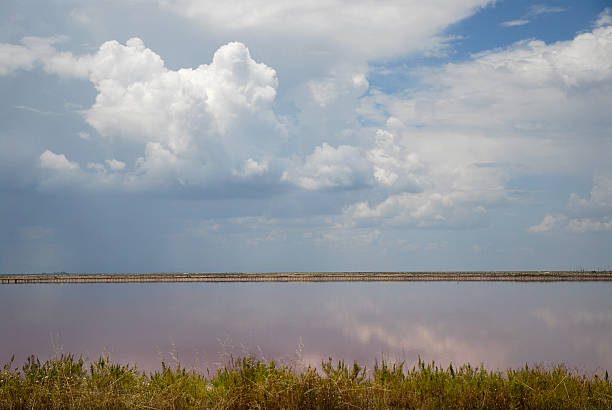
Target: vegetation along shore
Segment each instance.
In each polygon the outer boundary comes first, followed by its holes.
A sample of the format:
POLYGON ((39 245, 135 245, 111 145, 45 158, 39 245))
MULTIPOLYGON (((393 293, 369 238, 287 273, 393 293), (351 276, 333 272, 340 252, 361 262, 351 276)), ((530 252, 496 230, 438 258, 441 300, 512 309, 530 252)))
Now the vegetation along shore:
POLYGON ((146 374, 129 365, 114 364, 104 357, 90 364, 69 354, 42 363, 32 355, 20 369, 12 363, 5 364, 0 372, 0 408, 12 409, 41 408, 52 409, 113 408, 186 409, 190 408, 233 409, 259 408, 312 409, 463 408, 482 408, 497 409, 520 408, 572 409, 583 408, 612 408, 612 385, 607 372, 590 376, 582 375, 559 366, 549 368, 528 366, 504 371, 491 371, 468 365, 443 367, 422 362, 408 370, 401 364, 378 362, 371 371, 356 364, 348 365, 330 360, 322 363, 322 371, 309 367, 299 370, 294 366, 287 366, 250 357, 230 360, 227 365, 214 372, 187 370, 179 366, 170 367, 163 363, 160 370, 146 374))
POLYGON ((122 283, 175 282, 326 282, 349 281, 506 281, 529 282, 576 281, 612 281, 612 271, 602 271, 531 271, 431 272, 294 272, 272 273, 119 273, 97 274, 64 273, 42 274, 16 274, 0 275, 0 284, 72 283, 122 283))

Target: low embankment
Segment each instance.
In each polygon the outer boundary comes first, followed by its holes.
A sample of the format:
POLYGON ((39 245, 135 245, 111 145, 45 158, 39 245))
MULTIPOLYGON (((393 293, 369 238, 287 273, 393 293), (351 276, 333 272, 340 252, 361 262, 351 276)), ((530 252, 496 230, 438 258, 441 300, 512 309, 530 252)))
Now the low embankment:
POLYGON ((272 273, 159 273, 125 274, 83 274, 71 273, 49 274, 18 274, 0 275, 0 284, 6 284, 74 283, 140 283, 163 282, 332 282, 355 281, 496 281, 529 282, 582 281, 612 281, 612 271, 498 271, 490 272, 480 272, 294 272, 272 273))

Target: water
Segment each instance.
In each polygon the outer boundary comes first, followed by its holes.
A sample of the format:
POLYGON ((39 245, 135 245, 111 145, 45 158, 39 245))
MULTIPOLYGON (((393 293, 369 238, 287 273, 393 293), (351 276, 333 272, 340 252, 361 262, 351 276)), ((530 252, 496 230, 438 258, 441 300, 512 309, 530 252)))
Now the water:
POLYGON ((279 359, 288 363, 316 365, 328 357, 370 364, 382 355, 391 360, 404 360, 410 365, 420 357, 426 361, 480 364, 492 369, 522 366, 526 363, 549 365, 561 362, 587 373, 612 368, 612 283, 537 283, 449 282, 357 283, 222 283, 0 285, 0 362, 7 362, 13 353, 19 365, 29 353, 46 359, 64 351, 94 359, 106 352, 115 362, 132 363, 145 370, 159 369, 162 358, 172 365, 177 359, 188 368, 214 369, 232 355, 254 354, 265 359, 279 359))

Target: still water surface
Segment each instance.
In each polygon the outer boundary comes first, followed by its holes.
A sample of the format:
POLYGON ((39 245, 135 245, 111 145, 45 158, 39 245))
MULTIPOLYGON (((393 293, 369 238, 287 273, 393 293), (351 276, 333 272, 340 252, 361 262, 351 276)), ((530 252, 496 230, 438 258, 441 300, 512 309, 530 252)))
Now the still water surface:
POLYGON ((612 283, 536 283, 448 282, 354 283, 221 283, 0 285, 0 362, 6 363, 13 353, 19 365, 29 353, 46 360, 56 353, 68 352, 94 359, 107 352, 115 362, 134 363, 142 370, 159 369, 162 357, 171 364, 176 358, 187 367, 214 369, 232 355, 254 354, 265 359, 280 359, 291 363, 316 365, 328 357, 370 364, 382 355, 393 360, 402 360, 411 365, 420 357, 427 361, 481 364, 488 368, 502 369, 536 363, 547 365, 563 362, 581 371, 590 372, 612 369, 612 283))

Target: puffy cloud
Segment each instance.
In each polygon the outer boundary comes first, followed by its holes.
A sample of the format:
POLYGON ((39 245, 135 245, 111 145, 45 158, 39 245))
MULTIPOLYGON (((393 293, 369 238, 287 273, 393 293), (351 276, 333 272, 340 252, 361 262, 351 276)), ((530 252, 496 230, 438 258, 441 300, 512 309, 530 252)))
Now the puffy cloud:
POLYGON ((316 147, 313 153, 306 157, 302 164, 297 159, 282 176, 282 180, 290 182, 304 189, 310 190, 340 188, 350 188, 361 187, 369 183, 371 171, 370 166, 358 149, 352 146, 342 145, 335 148, 324 142, 321 146, 316 147))
POLYGON ((85 112, 86 121, 103 135, 117 135, 138 141, 162 143, 176 153, 184 153, 199 144, 219 143, 231 146, 233 152, 245 146, 249 149, 254 149, 259 145, 265 145, 265 136, 260 136, 258 141, 250 141, 239 133, 231 133, 245 123, 261 121, 269 123, 271 130, 279 126, 271 109, 278 84, 274 70, 252 59, 248 50, 242 43, 230 43, 217 50, 210 65, 202 65, 194 69, 168 70, 159 56, 145 47, 140 38, 129 39, 125 46, 113 41, 104 43, 93 59, 94 63, 90 77, 99 93, 93 106, 85 112))
POLYGON ((160 56, 146 47, 140 38, 131 38, 123 45, 116 41, 108 41, 101 45, 97 53, 92 55, 78 56, 56 50, 53 45, 65 39, 60 37, 47 38, 27 37, 22 40, 23 45, 0 44, 0 75, 16 69, 30 69, 39 62, 47 72, 89 78, 98 91, 95 104, 84 113, 87 121, 103 135, 115 135, 148 141, 152 139, 163 141, 177 150, 188 144, 194 118, 202 117, 204 128, 211 128, 220 133, 226 133, 241 114, 248 113, 262 118, 276 125, 276 119, 269 109, 275 98, 278 84, 275 71, 264 64, 255 62, 244 44, 235 42, 226 44, 217 50, 210 65, 204 64, 194 69, 168 70, 160 56))
POLYGON ((590 198, 583 198, 579 195, 575 193, 571 194, 564 213, 556 215, 546 215, 540 224, 528 228, 528 231, 534 233, 541 233, 551 231, 557 229, 561 229, 575 233, 605 232, 612 231, 612 178, 608 176, 599 176, 594 178, 593 187, 590 193, 590 198))
POLYGON ((567 207, 570 212, 576 215, 600 215, 612 214, 612 176, 599 176, 594 178, 593 186, 590 192, 590 198, 583 198, 575 193, 571 194, 567 207))
POLYGON ((42 168, 58 171, 75 171, 80 169, 79 164, 68 160, 64 154, 56 154, 49 150, 47 150, 40 155, 40 164, 42 168))
POLYGON ((136 162, 136 170, 126 176, 126 184, 130 187, 136 189, 149 189, 157 187, 166 187, 174 185, 176 182, 185 184, 178 174, 180 164, 179 159, 174 153, 159 142, 150 142, 146 144, 144 156, 139 158, 136 162))
POLYGON ((102 44, 93 58, 93 63, 91 69, 90 78, 92 82, 98 89, 104 86, 103 82, 111 82, 117 84, 118 87, 126 88, 135 83, 145 83, 168 71, 164 68, 164 62, 161 57, 149 49, 145 47, 144 42, 138 38, 132 38, 127 40, 125 46, 116 41, 108 41, 102 44))
POLYGON ((10 44, 4 43, 0 43, 0 75, 5 75, 18 69, 31 69, 38 57, 30 50, 24 46, 10 44))
POLYGON ((264 174, 268 171, 268 162, 264 161, 260 163, 256 161, 249 157, 244 163, 242 169, 238 171, 233 170, 233 174, 239 176, 247 177, 264 174))
MULTIPOLYGON (((218 49, 209 65, 177 70, 167 68, 162 58, 134 37, 123 45, 115 41, 105 42, 95 54, 78 57, 54 49, 55 40, 25 40, 18 52, 32 52, 36 57, 22 59, 24 68, 40 63, 47 71, 69 74, 68 66, 75 66, 71 74, 81 76, 84 71, 98 92, 94 105, 82 112, 88 124, 111 143, 118 138, 142 145, 145 151, 133 164, 110 159, 103 164, 91 163, 84 172, 89 172, 97 183, 114 184, 130 189, 152 189, 163 186, 198 187, 255 177, 280 179, 307 190, 325 190, 375 187, 377 199, 346 206, 344 215, 360 223, 372 219, 420 227, 465 226, 479 222, 488 208, 511 200, 506 185, 512 173, 559 169, 559 163, 577 164, 581 161, 564 161, 574 155, 572 135, 579 133, 585 138, 603 137, 611 125, 607 101, 612 84, 612 27, 602 23, 591 32, 578 34, 573 40, 549 44, 538 41, 519 42, 509 47, 475 55, 470 61, 417 72, 424 84, 414 90, 391 95, 369 89, 366 67, 347 64, 304 84, 293 131, 299 128, 305 140, 285 148, 311 145, 317 133, 308 131, 309 119, 324 121, 333 135, 306 157, 293 156, 289 161, 275 158, 285 130, 273 108, 278 82, 275 70, 252 59, 248 49, 242 43, 230 43, 218 49), (357 121, 385 122, 385 126, 375 131, 357 121)), ((185 0, 164 5, 199 18, 222 19, 217 10, 207 11, 185 0)), ((267 16, 253 16, 252 28, 291 11, 293 6, 282 5, 267 16)), ((574 222, 575 230, 605 229, 605 219, 601 225, 574 222)), ((234 27, 237 31, 251 26, 243 21, 234 27)), ((549 222, 532 231, 545 230, 549 222)), ((575 206, 583 199, 573 198, 575 206)))
MULTIPOLYGON (((60 189, 65 187, 80 186, 86 185, 88 182, 92 182, 94 178, 87 178, 86 172, 81 169, 80 165, 76 162, 71 161, 63 154, 56 154, 48 149, 39 156, 39 165, 45 172, 41 175, 41 179, 38 187, 43 190, 50 189, 60 189)), ((92 170, 88 163, 88 170, 92 170)))
POLYGON ((85 78, 88 74, 91 63, 89 57, 78 58, 67 52, 60 52, 56 50, 55 45, 66 40, 64 36, 58 36, 49 38, 35 37, 24 37, 21 41, 23 45, 16 45, 4 43, 0 43, 0 75, 5 75, 20 69, 31 70, 40 64, 46 72, 62 75, 85 78))
POLYGON ((348 145, 341 145, 335 148, 327 143, 320 145, 302 162, 294 159, 291 168, 283 173, 282 180, 291 182, 305 189, 312 190, 334 188, 349 188, 378 185, 388 188, 416 191, 420 190, 420 179, 419 172, 424 168, 417 154, 410 151, 405 147, 395 143, 395 135, 391 132, 380 129, 376 131, 372 147, 366 150, 362 150, 357 147, 348 145))
POLYGON ((558 223, 566 220, 567 218, 563 216, 557 216, 548 214, 544 217, 542 221, 538 224, 530 227, 528 229, 529 232, 538 233, 547 232, 553 229, 558 223))
POLYGON ((563 214, 553 215, 547 214, 539 224, 529 227, 527 231, 534 233, 543 233, 555 230, 562 230, 580 234, 598 232, 605 232, 612 231, 612 217, 607 216, 600 218, 570 218, 563 214))
POLYGON ((405 193, 389 196, 382 203, 372 206, 365 202, 360 202, 347 207, 345 214, 353 220, 359 223, 374 220, 377 224, 381 223, 392 226, 397 226, 427 228, 441 227, 448 228, 457 228, 470 227, 479 223, 479 217, 486 212, 486 208, 482 205, 483 201, 479 197, 471 198, 469 193, 452 192, 443 194, 436 192, 426 192, 422 193, 405 193))
MULTIPOLYGON (((426 227, 463 227, 483 223, 488 208, 515 201, 506 183, 515 175, 587 171, 609 175, 609 161, 604 149, 590 149, 585 137, 609 147, 610 109, 609 96, 612 89, 612 27, 603 26, 576 36, 573 40, 548 44, 539 41, 519 42, 510 47, 478 54, 470 61, 417 72, 424 83, 429 86, 393 95, 373 93, 364 98, 364 113, 378 121, 380 113, 387 114, 386 130, 378 132, 376 146, 369 151, 368 158, 376 169, 375 178, 380 185, 392 187, 398 177, 407 176, 418 189, 408 192, 406 188, 388 194, 387 198, 360 202, 345 208, 345 216, 357 224, 381 224, 426 227)), ((530 228, 530 232, 543 232, 560 226, 576 233, 608 229, 608 211, 603 212, 594 220, 595 214, 569 215, 570 208, 576 208, 585 200, 573 195, 567 215, 550 215, 540 224, 530 228)), ((593 211, 609 201, 601 180, 595 186, 587 206, 593 211)))
POLYGON ((309 190, 360 186, 378 187, 380 194, 389 195, 379 203, 360 202, 345 207, 344 214, 346 227, 380 225, 431 228, 441 227, 460 228, 481 224, 488 208, 513 201, 510 192, 504 187, 510 175, 505 168, 494 162, 487 162, 491 153, 499 149, 495 143, 488 147, 483 138, 465 137, 455 137, 453 141, 446 140, 434 141, 435 134, 425 139, 417 138, 409 133, 404 133, 398 137, 394 132, 402 132, 402 125, 399 120, 392 118, 387 122, 389 129, 396 128, 393 132, 381 128, 376 131, 370 148, 361 150, 356 147, 344 145, 335 148, 326 143, 319 147, 302 162, 294 160, 282 179, 309 190), (480 145, 481 153, 474 152, 473 145, 480 145))
MULTIPOLYGON (((24 38, 24 46, 3 45, 0 61, 13 60, 12 65, 0 65, 0 74, 19 68, 30 69, 39 63, 47 72, 89 78, 98 93, 94 104, 81 112, 88 124, 110 143, 120 140, 143 145, 144 153, 131 167, 116 159, 106 160, 106 165, 92 162, 81 173, 81 182, 132 189, 153 189, 158 186, 192 186, 201 187, 236 177, 250 177, 264 174, 279 145, 285 140, 286 131, 273 110, 278 84, 275 70, 252 59, 247 47, 241 43, 228 43, 216 51, 210 64, 203 64, 195 68, 169 70, 161 57, 145 46, 142 40, 133 37, 124 45, 114 41, 106 41, 95 54, 78 56, 57 51, 53 45, 62 39, 24 38), (107 170, 123 171, 120 176, 105 175, 107 170)), ((68 161, 64 155, 46 151, 40 158, 42 167, 59 171, 76 171, 79 164, 68 161)), ((88 133, 79 133, 82 139, 92 139, 88 133)))
POLYGON ((497 134, 559 135, 573 133, 602 135, 611 125, 608 110, 609 93, 612 85, 612 26, 601 26, 590 32, 579 34, 573 40, 548 44, 537 40, 520 42, 506 49, 490 51, 476 55, 472 60, 464 63, 448 64, 439 69, 418 71, 422 81, 430 86, 405 96, 391 98, 386 105, 390 113, 407 124, 442 128, 451 127, 471 131, 478 129, 497 134))
MULTIPOLYGON (((353 204, 344 209, 344 215, 354 225, 380 225, 431 228, 441 227, 460 228, 481 224, 487 214, 487 208, 508 203, 513 199, 505 186, 509 177, 508 170, 494 162, 487 162, 490 153, 497 149, 495 144, 488 148, 481 138, 455 136, 453 142, 434 134, 423 140, 405 132, 399 137, 389 131, 378 129, 374 139, 374 146, 367 151, 366 156, 372 167, 372 175, 378 186, 388 196, 379 202, 365 201, 353 204), (482 152, 474 152, 473 145, 480 145, 482 152)), ((390 126, 397 127, 396 121, 387 121, 390 126)))
POLYGON ((124 169, 126 165, 124 162, 115 159, 111 159, 105 161, 109 168, 113 171, 119 171, 124 169))
POLYGON ((298 2, 259 0, 242 0, 226 4, 205 0, 160 0, 162 7, 213 26, 217 30, 228 33, 245 33, 274 36, 277 41, 279 36, 299 38, 312 43, 311 48, 327 50, 331 48, 344 53, 356 54, 366 58, 372 58, 420 50, 434 44, 433 38, 445 27, 472 14, 479 8, 491 4, 491 0, 473 0, 458 2, 443 0, 424 2, 416 0, 403 1, 395 0, 375 1, 371 0, 347 1, 342 0, 298 2))
POLYGON ((373 164, 373 174, 376 181, 383 186, 391 186, 395 185, 414 189, 419 186, 419 178, 415 171, 420 170, 423 166, 417 154, 395 143, 395 136, 393 133, 380 129, 376 131, 375 142, 375 146, 368 151, 366 155, 368 160, 373 164))

